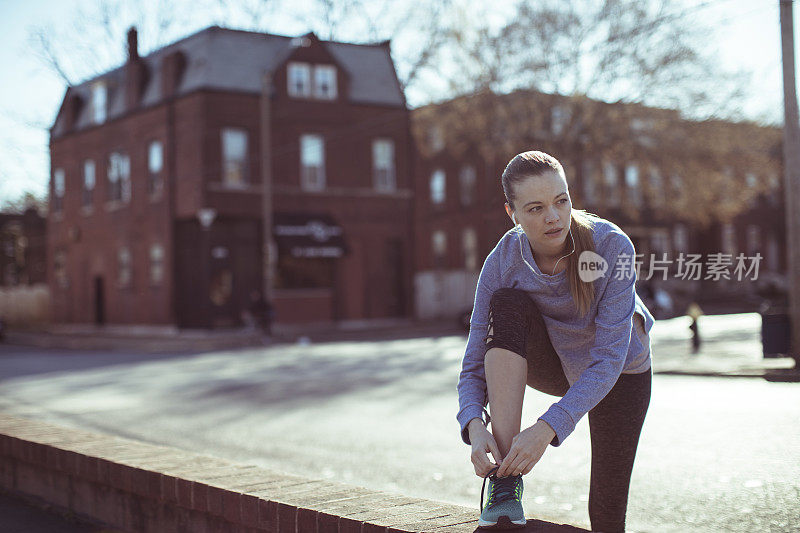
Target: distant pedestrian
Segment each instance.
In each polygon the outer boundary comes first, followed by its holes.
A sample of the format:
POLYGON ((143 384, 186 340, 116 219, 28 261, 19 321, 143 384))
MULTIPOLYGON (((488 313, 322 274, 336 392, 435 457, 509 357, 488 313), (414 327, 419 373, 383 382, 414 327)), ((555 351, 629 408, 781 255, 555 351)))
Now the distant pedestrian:
POLYGON ((526 152, 513 157, 500 178, 506 199, 506 212, 515 226, 502 237, 483 263, 476 290, 470 330, 458 385, 461 438, 472 447, 471 459, 477 475, 489 481, 488 502, 481 502, 480 527, 518 527, 527 523, 521 503, 523 488, 522 475, 529 473, 549 446, 560 446, 588 411, 592 456, 588 510, 593 531, 624 532, 630 480, 640 433, 650 401, 652 375, 649 336, 654 319, 635 291, 634 247, 629 237, 614 223, 573 207, 564 171, 558 160, 542 152, 526 152), (523 400, 526 386, 560 398, 533 424, 520 432, 523 400))
POLYGON ((689 328, 692 332, 692 353, 694 354, 698 353, 701 345, 701 339, 699 329, 699 317, 703 315, 702 310, 696 302, 692 302, 687 309, 687 315, 691 318, 691 322, 689 328))
POLYGON ((255 322, 267 336, 272 336, 272 323, 274 316, 274 311, 270 302, 262 296, 261 291, 253 290, 250 294, 250 302, 249 311, 255 322))

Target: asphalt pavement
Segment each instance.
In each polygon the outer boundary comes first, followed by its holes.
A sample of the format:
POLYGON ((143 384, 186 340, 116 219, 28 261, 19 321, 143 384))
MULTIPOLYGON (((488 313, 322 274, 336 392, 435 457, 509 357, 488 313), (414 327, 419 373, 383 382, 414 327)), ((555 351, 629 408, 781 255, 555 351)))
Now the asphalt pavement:
MULTIPOLYGON (((465 341, 463 334, 429 334, 425 336, 296 344, 199 353, 151 354, 123 351, 79 351, 0 346, 0 412, 187 449, 284 472, 476 507, 481 483, 470 467, 467 447, 458 439, 456 383, 465 341)), ((789 359, 763 360, 759 337, 760 317, 756 314, 702 316, 700 326, 704 341, 699 354, 692 354, 687 318, 658 321, 652 333, 655 378, 652 398, 634 470, 628 513, 629 532, 732 531, 795 531, 800 519, 800 384, 768 382, 770 372, 788 375, 789 359)), ((524 506, 529 517, 586 528, 590 458, 588 427, 585 417, 561 447, 550 449, 525 481, 524 506)), ((524 420, 534 420, 556 399, 532 391, 525 396, 524 420)))

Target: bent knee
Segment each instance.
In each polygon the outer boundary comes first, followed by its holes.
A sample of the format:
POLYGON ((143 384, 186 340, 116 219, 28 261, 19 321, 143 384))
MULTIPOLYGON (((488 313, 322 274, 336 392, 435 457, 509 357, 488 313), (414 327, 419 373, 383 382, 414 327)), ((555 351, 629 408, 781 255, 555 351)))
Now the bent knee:
POLYGON ((487 352, 490 348, 497 347, 506 349, 526 358, 526 344, 533 317, 538 313, 538 309, 533 301, 524 290, 512 288, 501 288, 493 293, 490 302, 489 325, 486 346, 487 352))

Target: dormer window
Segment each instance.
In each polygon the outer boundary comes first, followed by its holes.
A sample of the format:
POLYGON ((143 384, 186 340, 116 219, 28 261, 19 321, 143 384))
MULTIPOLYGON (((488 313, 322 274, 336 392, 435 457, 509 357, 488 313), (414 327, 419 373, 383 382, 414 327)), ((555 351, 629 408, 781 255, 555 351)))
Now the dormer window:
POLYGON ((314 96, 317 98, 332 100, 336 98, 337 93, 336 74, 335 67, 328 65, 319 65, 314 68, 315 74, 314 96))
POLYGON ((307 97, 311 96, 311 66, 306 63, 300 63, 294 62, 288 64, 288 92, 291 97, 307 97))
POLYGON ((92 86, 92 94, 91 99, 92 117, 94 124, 100 124, 105 122, 107 114, 107 87, 105 81, 97 81, 92 86))
POLYGON ((337 96, 337 87, 336 68, 331 65, 313 65, 301 62, 289 62, 287 70, 287 87, 289 96, 297 98, 312 98, 326 100, 335 100, 337 96))

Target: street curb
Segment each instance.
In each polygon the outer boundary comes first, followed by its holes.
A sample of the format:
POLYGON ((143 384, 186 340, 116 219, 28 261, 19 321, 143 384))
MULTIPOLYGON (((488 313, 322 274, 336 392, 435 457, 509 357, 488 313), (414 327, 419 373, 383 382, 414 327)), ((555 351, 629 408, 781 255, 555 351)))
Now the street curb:
POLYGON ((57 507, 120 530, 139 533, 168 531, 200 533, 216 531, 318 533, 393 533, 412 532, 457 533, 473 532, 477 529, 476 510, 459 506, 390 494, 354 486, 284 474, 172 448, 148 444, 128 439, 75 430, 26 419, 0 414, 0 489, 26 497, 39 498, 57 507))

